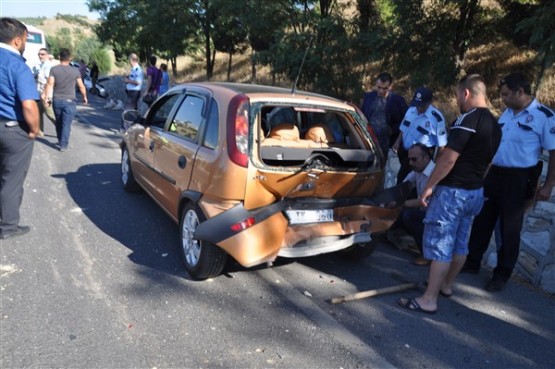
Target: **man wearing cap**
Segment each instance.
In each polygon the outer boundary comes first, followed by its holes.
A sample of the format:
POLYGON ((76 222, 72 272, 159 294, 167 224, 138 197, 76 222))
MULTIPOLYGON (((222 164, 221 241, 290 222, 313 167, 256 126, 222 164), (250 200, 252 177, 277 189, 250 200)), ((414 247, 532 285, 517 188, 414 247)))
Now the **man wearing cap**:
POLYGON ((364 94, 361 109, 378 139, 381 150, 386 158, 390 147, 399 133, 399 125, 407 110, 407 105, 405 99, 392 91, 393 85, 393 78, 389 73, 383 72, 376 77, 374 90, 364 94))
POLYGON ((529 80, 521 73, 511 73, 499 82, 499 92, 502 100, 507 108, 498 120, 502 133, 502 140, 498 150, 492 161, 492 165, 485 180, 484 193, 487 200, 473 225, 469 245, 469 254, 462 272, 478 274, 483 255, 487 248, 498 219, 501 233, 501 246, 497 252, 497 265, 494 269, 492 279, 484 286, 487 291, 494 292, 503 290, 512 273, 519 255, 520 237, 524 214, 528 200, 548 200, 555 185, 555 112, 544 105, 540 104, 532 94, 529 80), (543 149, 549 151, 549 161, 546 181, 537 190, 538 178, 541 172, 540 156, 543 149))
POLYGON ((421 143, 435 151, 437 149, 441 150, 447 144, 447 136, 444 117, 440 111, 432 105, 433 95, 432 90, 426 87, 419 87, 416 90, 409 109, 408 109, 400 126, 400 132, 398 137, 392 147, 393 151, 398 153, 399 159, 401 165, 397 177, 397 183, 401 183, 411 169, 409 163, 407 153, 409 148, 416 143, 421 143))

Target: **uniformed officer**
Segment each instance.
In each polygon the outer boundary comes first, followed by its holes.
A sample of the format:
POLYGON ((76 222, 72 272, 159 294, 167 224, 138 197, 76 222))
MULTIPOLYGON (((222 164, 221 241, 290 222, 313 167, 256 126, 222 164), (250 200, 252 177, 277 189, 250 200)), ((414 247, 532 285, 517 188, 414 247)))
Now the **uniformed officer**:
POLYGON ((22 55, 25 49, 27 37, 27 29, 24 24, 12 18, 0 18, 0 82, 0 137, 0 239, 6 239, 22 235, 29 232, 30 227, 19 225, 20 218, 19 209, 23 195, 23 185, 31 160, 34 140, 39 132, 39 111, 36 101, 39 97, 31 70, 26 64, 22 55))
POLYGON ((463 272, 478 273, 483 255, 488 246, 493 230, 498 219, 500 220, 501 246, 497 253, 497 265, 494 270, 492 279, 487 284, 485 288, 491 292, 502 290, 511 275, 519 255, 520 235, 527 199, 548 200, 555 184, 555 116, 554 111, 539 103, 532 95, 530 83, 522 73, 512 73, 500 81, 499 90, 502 101, 507 107, 499 119, 499 124, 502 130, 502 140, 499 148, 492 161, 492 166, 485 180, 485 195, 487 199, 481 212, 475 219, 469 244, 469 254, 463 272), (539 174, 537 167, 542 149, 549 150, 549 166, 546 180, 536 193, 536 185, 539 174))
POLYGON ((411 169, 409 163, 407 153, 409 148, 416 143, 421 143, 430 148, 436 148, 441 149, 447 144, 447 134, 445 124, 445 120, 442 114, 437 108, 432 105, 433 93, 431 89, 424 87, 419 87, 416 90, 409 109, 407 111, 400 126, 400 133, 392 148, 394 152, 397 152, 401 166, 397 176, 397 183, 401 183, 404 179, 411 169))

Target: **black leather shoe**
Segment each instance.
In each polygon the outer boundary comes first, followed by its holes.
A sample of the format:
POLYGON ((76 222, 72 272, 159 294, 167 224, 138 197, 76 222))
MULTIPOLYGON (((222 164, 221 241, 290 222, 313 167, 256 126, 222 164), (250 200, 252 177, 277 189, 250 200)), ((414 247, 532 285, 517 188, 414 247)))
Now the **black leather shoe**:
POLYGON ((490 292, 498 292, 503 290, 507 282, 501 279, 493 279, 487 283, 484 289, 490 292))
POLYGON ((16 237, 24 235, 28 233, 29 233, 31 228, 28 226, 18 226, 15 230, 5 233, 0 234, 0 239, 7 239, 16 237))

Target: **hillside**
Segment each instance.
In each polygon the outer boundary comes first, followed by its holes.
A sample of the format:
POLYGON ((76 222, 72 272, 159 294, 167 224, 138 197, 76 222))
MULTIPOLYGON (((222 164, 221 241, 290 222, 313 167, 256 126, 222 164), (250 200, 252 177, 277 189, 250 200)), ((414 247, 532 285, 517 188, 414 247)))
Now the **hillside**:
MULTIPOLYGON (((482 74, 487 80, 492 107, 499 114, 503 107, 497 93, 497 81, 503 76, 512 71, 529 71, 534 69, 534 59, 535 53, 529 49, 516 47, 506 40, 482 45, 470 49, 467 55, 465 71, 482 74)), ((69 29, 73 36, 92 36, 95 21, 81 17, 63 16, 56 19, 42 18, 35 23, 39 28, 43 29, 48 36, 53 36, 62 29, 69 29), (91 26, 83 26, 83 19, 91 26)), ((263 66, 257 66, 255 81, 251 81, 251 53, 248 49, 245 53, 233 55, 230 81, 271 84, 270 68, 263 66)), ((177 73, 171 77, 175 83, 206 80, 204 53, 196 55, 179 57, 177 61, 177 73)), ((536 94, 544 104, 555 107, 555 67, 552 67, 546 74, 536 94)), ((445 114, 447 119, 451 120, 458 114, 453 89, 435 92, 436 104, 445 114)), ((217 53, 212 81, 227 81, 228 54, 217 53)), ((411 97, 415 87, 407 85, 407 76, 396 76, 395 90, 404 96, 408 101, 411 97)), ((361 89, 367 89, 372 87, 373 77, 380 72, 379 63, 372 63, 365 67, 367 75, 361 83, 361 89)), ((276 84, 287 87, 292 86, 292 81, 281 79, 277 79, 276 84)), ((127 70, 114 67, 111 74, 123 74, 127 70)))

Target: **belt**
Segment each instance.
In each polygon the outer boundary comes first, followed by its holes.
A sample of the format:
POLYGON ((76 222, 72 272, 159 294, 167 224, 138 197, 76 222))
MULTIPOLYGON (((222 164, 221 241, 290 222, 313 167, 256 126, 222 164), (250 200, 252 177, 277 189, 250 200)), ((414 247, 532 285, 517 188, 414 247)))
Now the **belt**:
POLYGON ((53 100, 63 101, 68 102, 73 102, 76 100, 74 99, 67 99, 57 98, 53 98, 53 100))
POLYGON ((513 176, 518 175, 528 175, 535 166, 525 168, 509 167, 503 167, 492 165, 491 167, 491 171, 496 174, 501 175, 513 176))

